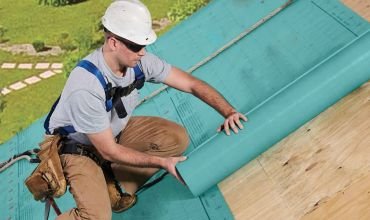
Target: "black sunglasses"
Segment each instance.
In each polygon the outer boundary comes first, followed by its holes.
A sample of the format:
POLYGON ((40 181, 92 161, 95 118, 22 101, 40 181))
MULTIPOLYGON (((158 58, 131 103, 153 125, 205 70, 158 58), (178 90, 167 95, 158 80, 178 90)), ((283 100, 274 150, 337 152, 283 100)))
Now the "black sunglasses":
POLYGON ((136 53, 140 51, 144 48, 145 48, 146 45, 142 45, 136 44, 127 40, 123 39, 124 38, 114 37, 114 38, 123 44, 130 50, 131 50, 131 51, 136 53))

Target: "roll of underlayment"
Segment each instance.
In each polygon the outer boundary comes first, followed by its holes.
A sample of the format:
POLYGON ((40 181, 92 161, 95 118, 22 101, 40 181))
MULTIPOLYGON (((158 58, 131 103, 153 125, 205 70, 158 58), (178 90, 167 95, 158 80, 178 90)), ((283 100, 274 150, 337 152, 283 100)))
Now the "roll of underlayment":
POLYGON ((177 165, 177 169, 193 194, 198 195, 204 192, 212 186, 218 183, 276 143, 335 103, 344 96, 370 79, 370 32, 366 32, 326 59, 286 86, 252 110, 246 114, 250 120, 245 124, 245 128, 237 135, 228 136, 221 134, 214 136, 188 155, 188 159, 184 162, 177 165))

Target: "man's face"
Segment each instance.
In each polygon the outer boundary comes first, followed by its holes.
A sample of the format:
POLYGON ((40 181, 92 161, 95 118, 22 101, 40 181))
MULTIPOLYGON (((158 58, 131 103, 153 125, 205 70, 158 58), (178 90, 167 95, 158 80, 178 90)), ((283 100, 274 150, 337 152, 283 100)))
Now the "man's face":
POLYGON ((141 57, 145 55, 145 45, 139 45, 125 39, 120 38, 116 37, 112 37, 115 41, 116 39, 119 55, 119 59, 121 64, 128 67, 132 67, 136 66, 141 57))

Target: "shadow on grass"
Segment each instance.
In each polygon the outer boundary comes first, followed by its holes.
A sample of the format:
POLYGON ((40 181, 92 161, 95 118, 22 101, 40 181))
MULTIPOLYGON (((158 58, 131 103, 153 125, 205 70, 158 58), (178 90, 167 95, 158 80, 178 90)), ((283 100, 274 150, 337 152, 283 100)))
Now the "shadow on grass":
POLYGON ((69 5, 77 4, 88 1, 86 0, 39 0, 39 5, 50 5, 56 7, 64 6, 69 5))

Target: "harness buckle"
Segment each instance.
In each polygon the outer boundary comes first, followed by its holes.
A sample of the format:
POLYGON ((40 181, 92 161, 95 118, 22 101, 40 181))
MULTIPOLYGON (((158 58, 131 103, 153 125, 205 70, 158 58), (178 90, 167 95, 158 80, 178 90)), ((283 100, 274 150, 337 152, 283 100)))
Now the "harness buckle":
POLYGON ((84 152, 85 150, 83 145, 79 144, 76 145, 77 151, 79 151, 79 155, 82 156, 84 156, 84 152))
POLYGON ((84 156, 84 149, 80 149, 80 154, 78 155, 83 156, 84 156))

